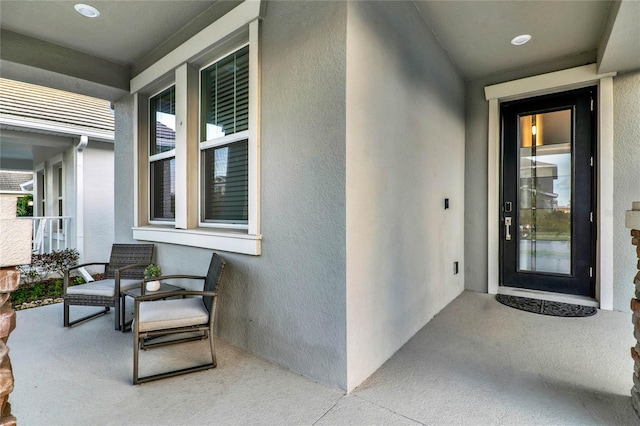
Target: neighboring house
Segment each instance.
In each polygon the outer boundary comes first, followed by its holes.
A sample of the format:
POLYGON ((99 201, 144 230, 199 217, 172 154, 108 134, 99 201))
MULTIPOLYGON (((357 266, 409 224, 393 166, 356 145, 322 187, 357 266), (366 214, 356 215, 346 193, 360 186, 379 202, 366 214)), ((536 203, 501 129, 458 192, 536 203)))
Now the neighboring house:
POLYGON ((113 171, 114 165, 113 138, 114 118, 108 101, 7 79, 0 77, 0 165, 3 169, 30 170, 31 189, 34 195, 34 249, 43 252, 57 249, 74 248, 78 250, 82 260, 101 260, 108 257, 113 239, 114 220, 113 171))
POLYGON ((0 194, 14 194, 22 196, 32 193, 33 187, 33 173, 20 171, 0 170, 0 194))
MULTIPOLYGON (((118 44, 119 30, 102 26, 135 2, 100 2, 102 16, 82 27, 60 10, 54 10, 58 25, 95 38, 80 45, 56 31, 19 33, 19 19, 3 33, 3 53, 13 75, 24 66, 46 75, 67 76, 57 85, 109 96, 115 106, 115 240, 119 242, 153 242, 163 271, 174 273, 205 273, 211 251, 221 252, 228 263, 220 300, 219 335, 230 343, 324 383, 350 391, 368 377, 464 289, 493 293, 503 291, 498 270, 502 232, 500 188, 500 105, 511 100, 586 86, 597 87, 598 146, 594 165, 598 180, 598 201, 594 215, 598 222, 595 294, 579 300, 608 309, 627 310, 632 291, 633 263, 628 261, 628 234, 620 222, 631 201, 640 199, 638 167, 639 147, 640 64, 630 55, 620 55, 621 26, 635 30, 637 7, 629 2, 272 2, 211 2, 211 7, 194 11, 192 22, 178 21, 178 15, 148 24, 163 34, 150 43, 151 30, 142 35, 136 52, 122 50, 131 40, 118 44), (592 28, 568 52, 530 45, 523 50, 507 51, 516 23, 540 8, 540 13, 564 14, 563 23, 592 19, 579 28, 592 28), (51 49, 79 66, 63 69, 42 50, 51 49), (467 64, 465 58, 477 50, 486 55, 467 64), (464 35, 478 21, 482 22, 479 34, 464 35), (461 38, 438 37, 454 28, 461 38), (32 46, 28 54, 4 48, 32 46)), ((479 334, 450 337, 460 350, 473 351, 472 342, 483 337, 479 334)), ((154 2, 157 8, 205 8, 204 2, 154 2)), ((539 15, 531 21, 542 40, 552 22, 539 15)), ((20 2, 13 2, 3 13, 22 11, 20 2)), ((50 21, 43 14, 28 19, 43 24, 50 21)), ((129 10, 129 14, 143 20, 144 10, 129 10)), ((564 46, 568 37, 553 38, 564 46)), ((141 22, 126 29, 146 28, 141 22)))
POLYGON ((520 177, 521 181, 520 186, 521 195, 520 208, 524 208, 529 209, 533 206, 538 208, 555 210, 558 207, 557 202, 558 194, 554 192, 554 183, 558 178, 558 168, 556 164, 551 164, 540 161, 533 162, 528 159, 522 159, 520 165, 520 177), (535 177, 533 174, 535 170, 535 177))

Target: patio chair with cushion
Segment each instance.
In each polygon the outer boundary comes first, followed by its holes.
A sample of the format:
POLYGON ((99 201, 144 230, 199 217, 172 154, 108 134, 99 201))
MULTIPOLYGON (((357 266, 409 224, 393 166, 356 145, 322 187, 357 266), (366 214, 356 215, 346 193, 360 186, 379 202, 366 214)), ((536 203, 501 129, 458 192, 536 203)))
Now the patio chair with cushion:
POLYGON ((113 244, 109 263, 99 262, 81 264, 65 270, 63 288, 64 310, 64 327, 69 327, 105 314, 113 307, 115 308, 115 330, 121 329, 119 309, 121 292, 140 285, 144 277, 144 268, 152 262, 154 248, 154 244, 113 244), (74 286, 69 285, 71 271, 90 265, 104 265, 104 279, 74 286), (105 309, 70 322, 70 309, 71 305, 82 306, 101 306, 105 309))
POLYGON ((203 291, 182 290, 171 293, 147 294, 135 298, 135 309, 133 326, 134 342, 133 377, 133 385, 183 374, 215 368, 217 364, 213 336, 217 302, 218 288, 226 262, 221 257, 214 253, 206 276, 180 275, 171 275, 155 278, 159 280, 176 279, 187 279, 204 280, 203 291), (209 345, 211 353, 211 362, 204 364, 143 377, 139 377, 138 369, 139 361, 139 351, 157 347, 196 340, 200 340, 209 338, 209 345), (165 338, 174 335, 178 336, 169 341, 165 338))

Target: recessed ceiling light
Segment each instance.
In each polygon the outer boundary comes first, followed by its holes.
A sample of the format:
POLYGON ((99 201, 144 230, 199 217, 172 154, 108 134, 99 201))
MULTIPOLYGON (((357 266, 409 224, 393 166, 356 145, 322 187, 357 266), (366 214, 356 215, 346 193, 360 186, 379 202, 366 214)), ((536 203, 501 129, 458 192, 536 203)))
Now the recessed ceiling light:
POLYGON ((95 18, 99 16, 100 16, 100 12, 95 7, 85 4, 74 4, 74 9, 80 14, 86 17, 91 18, 95 18))
POLYGON ((527 34, 523 34, 515 37, 511 40, 511 44, 517 46, 523 45, 524 44, 531 40, 532 36, 527 34))

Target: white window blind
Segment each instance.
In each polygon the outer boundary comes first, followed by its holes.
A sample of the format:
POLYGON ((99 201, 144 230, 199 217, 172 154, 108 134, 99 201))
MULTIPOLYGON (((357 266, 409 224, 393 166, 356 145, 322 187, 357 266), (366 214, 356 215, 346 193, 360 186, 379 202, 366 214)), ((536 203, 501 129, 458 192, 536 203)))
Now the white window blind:
POLYGON ((201 75, 201 115, 202 221, 207 223, 238 225, 245 228, 248 223, 248 144, 247 133, 249 121, 249 49, 247 45, 231 54, 202 70, 201 75))

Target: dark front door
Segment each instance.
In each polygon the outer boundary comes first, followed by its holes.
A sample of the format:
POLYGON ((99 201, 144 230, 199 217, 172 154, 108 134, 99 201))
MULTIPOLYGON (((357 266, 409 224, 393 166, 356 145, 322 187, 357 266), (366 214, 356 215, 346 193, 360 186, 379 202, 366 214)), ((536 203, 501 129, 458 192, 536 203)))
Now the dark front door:
POLYGON ((501 263, 501 283, 506 286, 594 297, 595 293, 594 278, 594 198, 595 88, 589 88, 504 103, 501 107, 502 123, 501 263))

